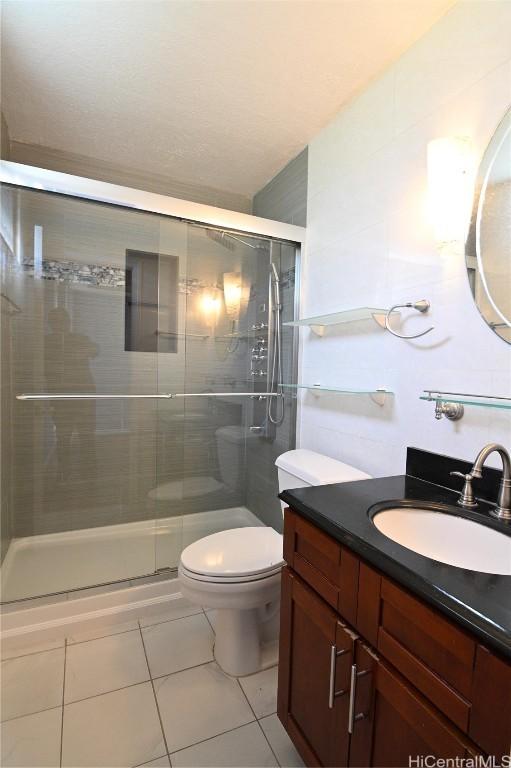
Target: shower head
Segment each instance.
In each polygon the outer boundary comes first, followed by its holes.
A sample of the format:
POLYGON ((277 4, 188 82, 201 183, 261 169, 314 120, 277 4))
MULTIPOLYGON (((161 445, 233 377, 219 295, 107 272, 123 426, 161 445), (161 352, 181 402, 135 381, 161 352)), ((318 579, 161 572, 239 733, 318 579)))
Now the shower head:
POLYGON ((212 229, 205 229, 207 236, 215 242, 219 244, 232 251, 236 250, 235 249, 235 243, 227 239, 228 235, 224 231, 212 229))
POLYGON ((208 237, 232 251, 236 247, 233 241, 235 241, 252 249, 257 250, 263 250, 267 248, 267 241, 261 241, 260 239, 254 238, 257 242, 255 243, 250 242, 230 232, 223 230, 219 230, 207 228, 206 233, 208 237))
POLYGON ((280 311, 281 307, 280 298, 280 277, 278 271, 274 262, 270 262, 271 277, 271 281, 273 286, 274 300, 274 310, 280 311))

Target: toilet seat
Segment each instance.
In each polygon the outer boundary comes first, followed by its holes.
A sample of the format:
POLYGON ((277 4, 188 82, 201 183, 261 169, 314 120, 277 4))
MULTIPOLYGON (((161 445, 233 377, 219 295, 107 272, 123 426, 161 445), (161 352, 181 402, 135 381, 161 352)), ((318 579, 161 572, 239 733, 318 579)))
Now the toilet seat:
POLYGON ((181 565, 179 571, 182 574, 193 580, 205 583, 232 584, 240 584, 258 581, 261 581, 279 574, 284 563, 282 562, 278 567, 263 573, 256 574, 240 577, 216 576, 218 577, 207 576, 188 570, 181 565))
POLYGON ((182 552, 180 570, 190 578, 200 581, 214 583, 239 583, 262 580, 273 576, 279 572, 283 564, 282 537, 273 528, 262 527, 247 527, 223 531, 205 537, 191 544, 182 552))

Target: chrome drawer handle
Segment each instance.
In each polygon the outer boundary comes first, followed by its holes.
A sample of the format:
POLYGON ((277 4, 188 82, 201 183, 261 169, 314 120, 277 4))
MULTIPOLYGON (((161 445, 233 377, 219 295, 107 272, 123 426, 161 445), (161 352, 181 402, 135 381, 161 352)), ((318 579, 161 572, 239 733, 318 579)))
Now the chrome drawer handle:
POLYGON ((347 693, 347 689, 338 691, 335 691, 336 661, 337 657, 349 653, 349 649, 337 650, 336 645, 331 645, 330 662, 329 696, 328 703, 329 709, 334 709, 334 699, 347 693))
POLYGON ((359 678, 371 673, 370 669, 360 671, 357 671, 357 665, 353 664, 351 668, 350 683, 350 696, 349 705, 348 728, 348 733, 353 735, 354 723, 364 718, 368 716, 364 713, 355 714, 356 683, 359 678))

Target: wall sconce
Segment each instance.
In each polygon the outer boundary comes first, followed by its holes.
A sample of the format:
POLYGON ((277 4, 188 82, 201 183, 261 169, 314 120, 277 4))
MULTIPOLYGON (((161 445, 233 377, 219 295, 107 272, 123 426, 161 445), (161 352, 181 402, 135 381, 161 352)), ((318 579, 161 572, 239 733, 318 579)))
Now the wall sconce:
POLYGON ((233 320, 239 319, 242 292, 241 275, 239 272, 226 272, 223 276, 223 281, 224 299, 227 316, 233 320))
POLYGON ((221 302, 216 291, 206 290, 203 294, 200 300, 200 308, 206 319, 212 322, 216 321, 220 308, 221 302))
POLYGON ((470 139, 463 137, 436 138, 428 144, 427 152, 429 209, 435 238, 439 245, 465 241, 469 223, 472 200, 473 174, 474 165, 470 139))

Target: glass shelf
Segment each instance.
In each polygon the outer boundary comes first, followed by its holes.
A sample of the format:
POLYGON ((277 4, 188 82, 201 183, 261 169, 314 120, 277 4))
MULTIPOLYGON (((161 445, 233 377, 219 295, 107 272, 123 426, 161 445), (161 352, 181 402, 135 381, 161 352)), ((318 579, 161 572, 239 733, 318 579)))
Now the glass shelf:
POLYGON ((310 391, 332 393, 343 395, 357 395, 368 396, 380 405, 383 405, 387 396, 394 396, 393 392, 384 388, 368 389, 350 389, 328 385, 312 384, 313 385, 301 384, 282 384, 281 387, 291 389, 304 389, 310 391))
MULTIPOLYGON (((300 320, 288 321, 283 324, 287 326, 304 327, 309 327, 319 335, 323 335, 324 329, 327 327, 364 320, 371 319, 384 328, 386 314, 388 310, 384 308, 366 307, 359 307, 332 313, 305 318, 300 320)), ((399 312, 393 312, 392 315, 397 315, 399 312)))
POLYGON ((487 408, 511 410, 511 397, 505 397, 459 393, 441 392, 433 390, 426 390, 418 399, 438 403, 457 403, 464 405, 487 408))

